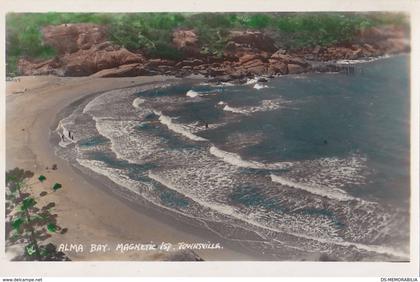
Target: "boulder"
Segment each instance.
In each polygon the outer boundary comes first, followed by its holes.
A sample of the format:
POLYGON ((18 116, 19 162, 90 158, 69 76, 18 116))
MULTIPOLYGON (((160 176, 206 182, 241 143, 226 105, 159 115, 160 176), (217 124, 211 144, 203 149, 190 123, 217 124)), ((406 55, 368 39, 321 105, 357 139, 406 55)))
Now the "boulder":
POLYGON ((288 71, 288 73, 291 74, 297 74, 305 72, 305 68, 300 65, 296 64, 289 64, 287 65, 288 71))
POLYGON ((172 37, 172 43, 175 48, 181 51, 182 55, 185 57, 190 57, 199 58, 204 56, 205 55, 201 52, 201 48, 199 44, 198 37, 194 30, 190 29, 188 30, 178 29, 173 32, 172 37))
POLYGON ((62 72, 58 69, 57 69, 60 65, 60 63, 56 58, 43 61, 40 62, 28 60, 28 59, 23 58, 18 60, 17 65, 18 73, 21 75, 62 75, 62 72))
POLYGON ((146 70, 142 64, 135 63, 133 64, 122 65, 114 68, 102 70, 91 75, 93 77, 103 77, 101 78, 110 77, 130 77, 144 75, 148 75, 151 73, 147 70, 146 70))
POLYGON ((106 41, 106 34, 107 30, 105 26, 85 23, 80 23, 76 24, 71 24, 51 25, 43 27, 42 30, 43 39, 44 43, 56 49, 59 54, 72 53, 82 50, 90 49, 93 46, 106 41))
POLYGON ((270 58, 269 62, 278 61, 285 62, 283 63, 290 64, 294 64, 302 66, 309 66, 309 63, 307 62, 303 59, 299 57, 293 56, 286 54, 281 53, 283 52, 275 52, 270 58))
POLYGON ((235 72, 244 73, 261 74, 265 72, 267 68, 265 61, 265 58, 260 54, 247 54, 241 57, 240 57, 238 62, 234 64, 233 68, 231 72, 231 73, 235 72))
POLYGON ((266 73, 267 69, 267 65, 265 63, 258 59, 257 59, 246 62, 247 63, 243 64, 238 66, 236 66, 236 72, 246 73, 247 74, 260 75, 266 73))
POLYGON ((118 66, 136 63, 144 63, 145 59, 141 56, 133 53, 124 48, 119 49, 114 51, 98 50, 95 47, 88 50, 80 50, 77 52, 71 54, 67 54, 61 58, 64 66, 64 75, 69 76, 83 76, 90 75, 104 69, 114 68, 118 66))
POLYGON ((251 61, 260 60, 260 61, 264 59, 263 58, 261 55, 257 54, 248 54, 241 56, 239 59, 239 64, 242 65, 247 63, 251 61))
POLYGON ((175 30, 172 35, 172 41, 175 47, 179 49, 186 48, 184 47, 191 46, 197 46, 198 42, 198 37, 194 31, 195 30, 189 29, 191 30, 185 30, 179 29, 181 30, 175 30))
POLYGON ((268 68, 268 73, 271 74, 286 74, 288 73, 288 69, 287 64, 281 61, 273 60, 274 61, 270 61, 268 68))
POLYGON ((248 68, 252 68, 260 66, 265 66, 265 64, 262 60, 258 59, 254 59, 254 60, 249 61, 241 65, 241 67, 248 68))

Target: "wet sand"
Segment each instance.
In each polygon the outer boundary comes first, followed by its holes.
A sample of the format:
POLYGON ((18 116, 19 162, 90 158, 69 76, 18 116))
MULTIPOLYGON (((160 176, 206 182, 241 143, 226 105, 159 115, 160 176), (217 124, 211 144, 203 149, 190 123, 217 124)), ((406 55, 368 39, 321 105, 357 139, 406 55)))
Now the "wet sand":
MULTIPOLYGON (((62 189, 39 200, 39 204, 54 202, 56 206, 53 211, 58 215, 58 224, 69 231, 64 234, 56 234, 49 240, 58 246, 67 247, 79 247, 65 253, 73 260, 168 260, 168 252, 142 251, 121 252, 114 249, 118 243, 155 243, 168 242, 174 244, 181 242, 219 242, 217 237, 210 232, 173 219, 167 215, 157 213, 155 209, 145 206, 139 207, 115 195, 106 188, 104 182, 86 176, 67 162, 57 157, 49 140, 50 129, 60 111, 73 102, 88 95, 109 90, 141 85, 146 83, 163 82, 170 78, 162 76, 126 78, 62 78, 51 76, 40 76, 36 77, 24 77, 6 83, 6 170, 18 167, 33 171, 36 176, 42 174, 48 178, 45 184, 33 186, 33 193, 49 190, 54 181, 63 184, 62 189), (90 252, 90 244, 107 244, 109 248, 104 252, 90 252), (57 164, 58 170, 51 170, 52 164, 57 164), (84 246, 80 252, 80 244, 84 246)), ((194 251, 205 260, 250 260, 257 259, 239 250, 224 246, 223 250, 200 250, 194 251)))

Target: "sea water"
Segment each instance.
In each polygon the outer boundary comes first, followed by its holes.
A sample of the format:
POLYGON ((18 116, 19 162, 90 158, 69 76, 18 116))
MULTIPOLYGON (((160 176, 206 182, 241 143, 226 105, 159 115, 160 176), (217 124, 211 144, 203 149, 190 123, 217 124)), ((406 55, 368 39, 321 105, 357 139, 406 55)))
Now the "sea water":
POLYGON ((96 96, 73 107, 70 115, 61 120, 56 130, 60 137, 58 155, 89 171, 105 176, 117 185, 171 213, 200 221, 209 230, 228 240, 240 241, 260 255, 282 260, 314 259, 321 253, 338 260, 409 260, 409 110, 410 106, 408 56, 402 55, 357 65, 355 75, 336 73, 315 73, 284 76, 272 79, 267 83, 259 83, 255 80, 243 85, 215 85, 198 82, 188 82, 110 91, 96 96), (67 138, 70 130, 74 139, 67 138))

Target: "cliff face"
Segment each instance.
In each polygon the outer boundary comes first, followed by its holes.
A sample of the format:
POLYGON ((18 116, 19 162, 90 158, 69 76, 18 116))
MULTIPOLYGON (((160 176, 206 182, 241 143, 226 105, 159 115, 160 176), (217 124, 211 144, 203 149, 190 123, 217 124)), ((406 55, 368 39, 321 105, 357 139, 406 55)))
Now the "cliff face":
MULTIPOLYGON (((364 31, 358 34, 354 42, 336 46, 307 48, 298 50, 286 50, 277 48, 274 40, 268 35, 260 31, 238 30, 231 30, 228 36, 221 55, 217 56, 203 53, 206 46, 201 45, 198 35, 193 29, 173 31, 171 44, 183 54, 183 59, 176 61, 156 58, 152 59, 138 52, 134 53, 111 42, 107 41, 107 27, 93 24, 65 24, 54 26, 47 26, 42 29, 44 43, 56 49, 58 55, 54 59, 38 62, 28 59, 19 59, 18 68, 22 75, 35 75, 50 74, 62 76, 83 76, 112 77, 162 74, 182 76, 192 74, 201 74, 206 76, 217 77, 224 80, 240 79, 247 76, 266 75, 278 75, 307 72, 313 70, 311 62, 316 61, 326 61, 344 59, 356 59, 410 51, 409 41, 406 34, 401 30, 393 27, 373 28, 364 31)), ((316 69, 329 71, 334 70, 331 66, 316 69)))

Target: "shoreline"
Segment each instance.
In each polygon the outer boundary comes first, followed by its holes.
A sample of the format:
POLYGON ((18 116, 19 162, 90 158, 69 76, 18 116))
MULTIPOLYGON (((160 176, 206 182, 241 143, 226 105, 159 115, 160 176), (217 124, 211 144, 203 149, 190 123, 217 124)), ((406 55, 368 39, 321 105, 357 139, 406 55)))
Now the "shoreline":
MULTIPOLYGON (((89 208, 81 213, 85 227, 93 236, 88 235, 80 237, 86 242, 97 236, 105 238, 110 238, 98 233, 94 230, 90 230, 90 220, 101 220, 99 224, 107 232, 122 235, 127 240, 98 242, 99 243, 135 243, 143 240, 142 243, 149 243, 170 242, 174 244, 190 240, 197 243, 211 243, 220 242, 224 248, 223 252, 209 250, 196 252, 203 260, 285 260, 281 253, 274 255, 263 255, 255 251, 252 244, 256 245, 260 243, 260 237, 254 240, 250 239, 251 244, 243 244, 252 234, 246 234, 241 231, 250 231, 246 227, 239 230, 242 235, 235 239, 223 239, 216 229, 212 230, 205 220, 196 219, 155 204, 127 189, 122 185, 100 172, 96 172, 59 157, 53 152, 53 157, 50 156, 49 160, 57 160, 59 170, 55 171, 59 176, 63 169, 70 169, 70 172, 62 171, 67 176, 76 175, 78 185, 81 183, 92 191, 79 188, 78 194, 72 194, 73 200, 79 195, 83 196, 90 195, 96 196, 96 192, 101 192, 99 199, 104 204, 93 203, 94 207, 99 209, 99 213, 103 211, 109 201, 113 202, 118 201, 120 205, 125 205, 126 218, 112 215, 111 224, 100 214, 92 212, 89 208), (140 227, 121 228, 121 222, 125 223, 127 217, 134 220, 139 218, 140 227), (133 239, 140 232, 143 239, 139 240, 133 239), (164 238, 156 241, 156 231, 161 232, 170 234, 158 234, 157 238, 164 238), (140 229, 147 225, 147 233, 140 229), (140 216, 131 215, 133 213, 140 214, 140 216), (86 214, 90 217, 85 219, 86 214)), ((75 107, 88 102, 100 95, 111 90, 118 90, 134 88, 140 91, 151 88, 147 86, 157 87, 174 82, 182 83, 186 81, 170 77, 164 77, 108 78, 103 79, 97 78, 60 78, 52 76, 48 77, 22 77, 26 86, 30 79, 41 82, 45 79, 50 81, 52 89, 57 81, 63 81, 62 88, 71 88, 80 81, 87 84, 80 88, 87 87, 90 91, 72 93, 66 102, 58 101, 47 103, 56 112, 47 114, 51 119, 42 126, 43 131, 47 124, 48 131, 48 149, 50 153, 59 137, 54 135, 58 123, 63 117, 68 115, 75 107), (101 84, 99 92, 94 86, 99 82, 104 82, 105 86, 101 84), (55 136, 57 140, 53 140, 55 136)), ((134 260, 169 260, 165 254, 156 252, 152 254, 118 254, 114 252, 109 255, 97 254, 75 254, 71 259, 78 260, 134 260)), ((22 84, 18 81, 8 83, 8 106, 20 97, 35 95, 53 95, 50 87, 34 87, 25 94, 9 95, 13 84, 22 84)), ((28 149, 27 157, 32 158, 35 168, 38 164, 38 170, 42 171, 37 154, 28 149)), ((44 118, 45 113, 36 112, 38 116, 30 116, 34 125, 41 123, 38 117, 44 118)), ((90 206, 89 199, 83 199, 84 208, 90 206)), ((202 82, 204 77, 196 77, 191 82, 202 82)), ((8 108, 7 124, 9 127, 9 106, 8 108)), ((61 89, 57 93, 64 92, 71 89, 61 89)), ((50 180, 49 174, 54 172, 50 170, 46 176, 50 180)), ((313 257, 306 257, 310 260, 318 260, 313 257)), ((386 59, 390 57, 382 57, 375 60, 386 59)), ((7 169, 14 167, 7 163, 7 169)), ((78 202, 73 201, 73 205, 77 207, 78 202)), ((27 103, 32 100, 28 97, 25 101, 27 103)), ((46 146, 43 144, 34 143, 40 146, 46 146)), ((25 111, 24 119, 28 118, 25 111)), ((51 179, 55 181, 62 181, 59 179, 51 179)), ((47 151, 40 150, 43 154, 47 151)), ((19 128, 13 128, 18 132, 19 128)), ((59 212, 59 222, 61 216, 59 212)), ((28 140, 27 145, 31 144, 28 140)), ((106 213, 110 213, 109 209, 106 213)))
MULTIPOLYGON (((217 75, 207 75, 200 73, 189 73, 175 72, 171 74, 160 74, 125 76, 103 76, 103 77, 94 75, 86 76, 62 76, 54 74, 39 74, 10 77, 6 77, 7 82, 19 81, 21 77, 53 77, 65 79, 95 79, 99 78, 104 79, 133 79, 137 77, 143 77, 147 78, 156 77, 171 77, 174 79, 201 79, 207 83, 213 83, 217 85, 229 84, 236 85, 242 85, 247 84, 249 80, 257 80, 257 83, 263 83, 270 79, 284 77, 291 75, 306 75, 316 73, 348 73, 348 67, 354 67, 360 64, 368 63, 384 59, 400 56, 411 56, 411 51, 403 51, 405 52, 387 53, 374 56, 355 58, 357 59, 350 59, 342 58, 330 60, 308 60, 307 63, 311 66, 303 71, 281 74, 257 73, 238 76, 234 74, 225 73, 217 75)), ((21 94, 25 92, 25 89, 21 89, 11 94, 21 94)))
MULTIPOLYGON (((169 242, 175 244, 181 242, 207 242, 213 240, 217 242, 217 237, 209 232, 207 237, 203 232, 196 234, 196 228, 186 227, 184 223, 179 226, 169 216, 157 214, 146 206, 141 209, 134 207, 125 200, 115 196, 107 189, 102 189, 103 184, 85 175, 72 165, 56 156, 49 141, 49 134, 58 113, 72 103, 84 97, 105 91, 154 83, 164 82, 174 78, 162 76, 119 78, 61 78, 52 76, 42 77, 22 77, 17 81, 7 82, 6 108, 6 131, 7 135, 6 152, 6 170, 16 167, 32 170, 36 175, 43 174, 47 177, 46 185, 34 185, 34 189, 45 189, 56 180, 64 185, 62 190, 45 200, 57 203, 53 211, 58 214, 58 224, 68 229, 68 233, 54 235, 50 241, 59 247, 59 243, 74 244, 80 243, 87 246, 91 243, 100 244, 132 243, 169 242), (13 94, 13 89, 26 88, 22 94, 13 94), (58 170, 45 169, 53 164, 57 164, 58 170)), ((73 260, 161 260, 170 259, 167 254, 160 252, 128 252, 124 253, 108 252, 91 252, 86 251, 82 252, 65 253, 73 260)), ((225 247, 223 250, 194 250, 204 260, 253 260, 252 256, 225 247)))

